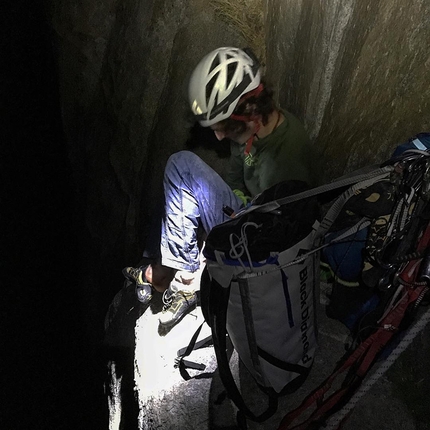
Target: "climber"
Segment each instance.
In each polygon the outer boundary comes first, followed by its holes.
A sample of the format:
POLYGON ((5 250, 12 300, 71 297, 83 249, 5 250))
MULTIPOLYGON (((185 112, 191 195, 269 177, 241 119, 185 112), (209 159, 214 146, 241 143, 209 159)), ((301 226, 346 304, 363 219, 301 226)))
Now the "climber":
POLYGON ((199 283, 196 279, 200 265, 200 252, 197 236, 199 225, 207 234, 216 225, 230 219, 222 207, 236 212, 248 204, 252 198, 267 188, 281 181, 295 179, 312 184, 312 151, 309 138, 303 126, 296 117, 276 106, 271 91, 261 79, 259 63, 251 51, 228 47, 221 47, 207 54, 194 69, 189 82, 189 100, 193 114, 203 127, 211 127, 219 141, 227 137, 231 143, 230 169, 225 181, 196 155, 189 151, 181 151, 172 155, 166 165, 164 175, 165 211, 161 227, 160 259, 148 265, 136 268, 126 267, 123 271, 125 276, 136 281, 138 299, 145 304, 151 299, 153 289, 163 293, 164 306, 159 318, 160 325, 171 328, 196 306, 199 283))

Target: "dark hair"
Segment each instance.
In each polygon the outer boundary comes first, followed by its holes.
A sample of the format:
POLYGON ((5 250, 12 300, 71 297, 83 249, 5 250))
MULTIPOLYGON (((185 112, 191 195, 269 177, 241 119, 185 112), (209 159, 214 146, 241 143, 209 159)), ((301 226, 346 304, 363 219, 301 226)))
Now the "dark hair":
MULTIPOLYGON (((262 81, 263 89, 259 96, 253 96, 245 99, 241 104, 240 100, 233 113, 235 115, 247 116, 260 115, 262 116, 262 121, 263 125, 267 125, 269 116, 276 108, 276 104, 273 98, 274 91, 266 85, 265 81, 262 81)), ((226 132, 242 133, 246 131, 246 126, 245 122, 229 118, 219 122, 226 132)))
POLYGON ((234 112, 235 115, 243 115, 247 116, 256 115, 261 115, 263 124, 266 125, 268 121, 268 116, 276 109, 276 105, 273 96, 274 92, 271 88, 267 86, 266 82, 262 80, 263 88, 262 92, 257 96, 253 96, 245 99, 241 104, 240 100, 234 112))

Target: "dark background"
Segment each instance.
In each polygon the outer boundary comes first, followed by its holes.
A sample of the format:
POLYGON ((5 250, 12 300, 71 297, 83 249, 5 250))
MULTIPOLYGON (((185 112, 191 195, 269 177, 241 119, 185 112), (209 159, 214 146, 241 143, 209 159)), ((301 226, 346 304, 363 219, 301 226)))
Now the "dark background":
MULTIPOLYGON (((62 131, 58 81, 52 35, 41 1, 3 0, 0 6, 0 93, 1 118, 0 137, 0 203, 1 253, 0 288, 1 372, 0 427, 4 429, 107 429, 107 404, 102 392, 106 369, 101 338, 91 334, 87 316, 81 315, 80 304, 84 297, 79 276, 78 247, 81 214, 76 213, 72 174, 67 156, 67 149, 62 131)), ((104 313, 106 298, 100 301, 100 309, 95 314, 104 313)), ((100 321, 95 321, 94 326, 100 326, 100 321)))

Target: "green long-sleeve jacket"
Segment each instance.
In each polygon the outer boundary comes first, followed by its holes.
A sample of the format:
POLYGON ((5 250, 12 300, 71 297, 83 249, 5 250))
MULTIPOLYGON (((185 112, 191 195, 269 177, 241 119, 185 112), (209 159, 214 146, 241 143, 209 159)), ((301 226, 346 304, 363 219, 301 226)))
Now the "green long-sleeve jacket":
POLYGON ((251 151, 251 156, 246 157, 244 153, 245 146, 232 142, 231 149, 230 166, 226 181, 233 190, 240 190, 247 196, 253 197, 273 185, 285 180, 302 180, 313 186, 314 181, 312 175, 313 153, 309 138, 301 122, 292 114, 282 111, 286 119, 270 134, 259 140, 254 140, 251 151))

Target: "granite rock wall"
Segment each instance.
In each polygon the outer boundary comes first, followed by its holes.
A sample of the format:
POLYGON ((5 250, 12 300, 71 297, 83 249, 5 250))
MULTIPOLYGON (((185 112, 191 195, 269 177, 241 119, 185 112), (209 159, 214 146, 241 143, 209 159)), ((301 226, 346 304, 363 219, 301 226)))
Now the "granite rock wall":
POLYGON ((430 4, 424 0, 325 0, 266 0, 266 18, 267 75, 277 88, 280 103, 303 119, 315 144, 322 157, 324 173, 321 180, 327 180, 367 164, 382 160, 390 155, 394 147, 415 134, 429 129, 429 94, 430 55, 428 48, 430 33, 430 4))

